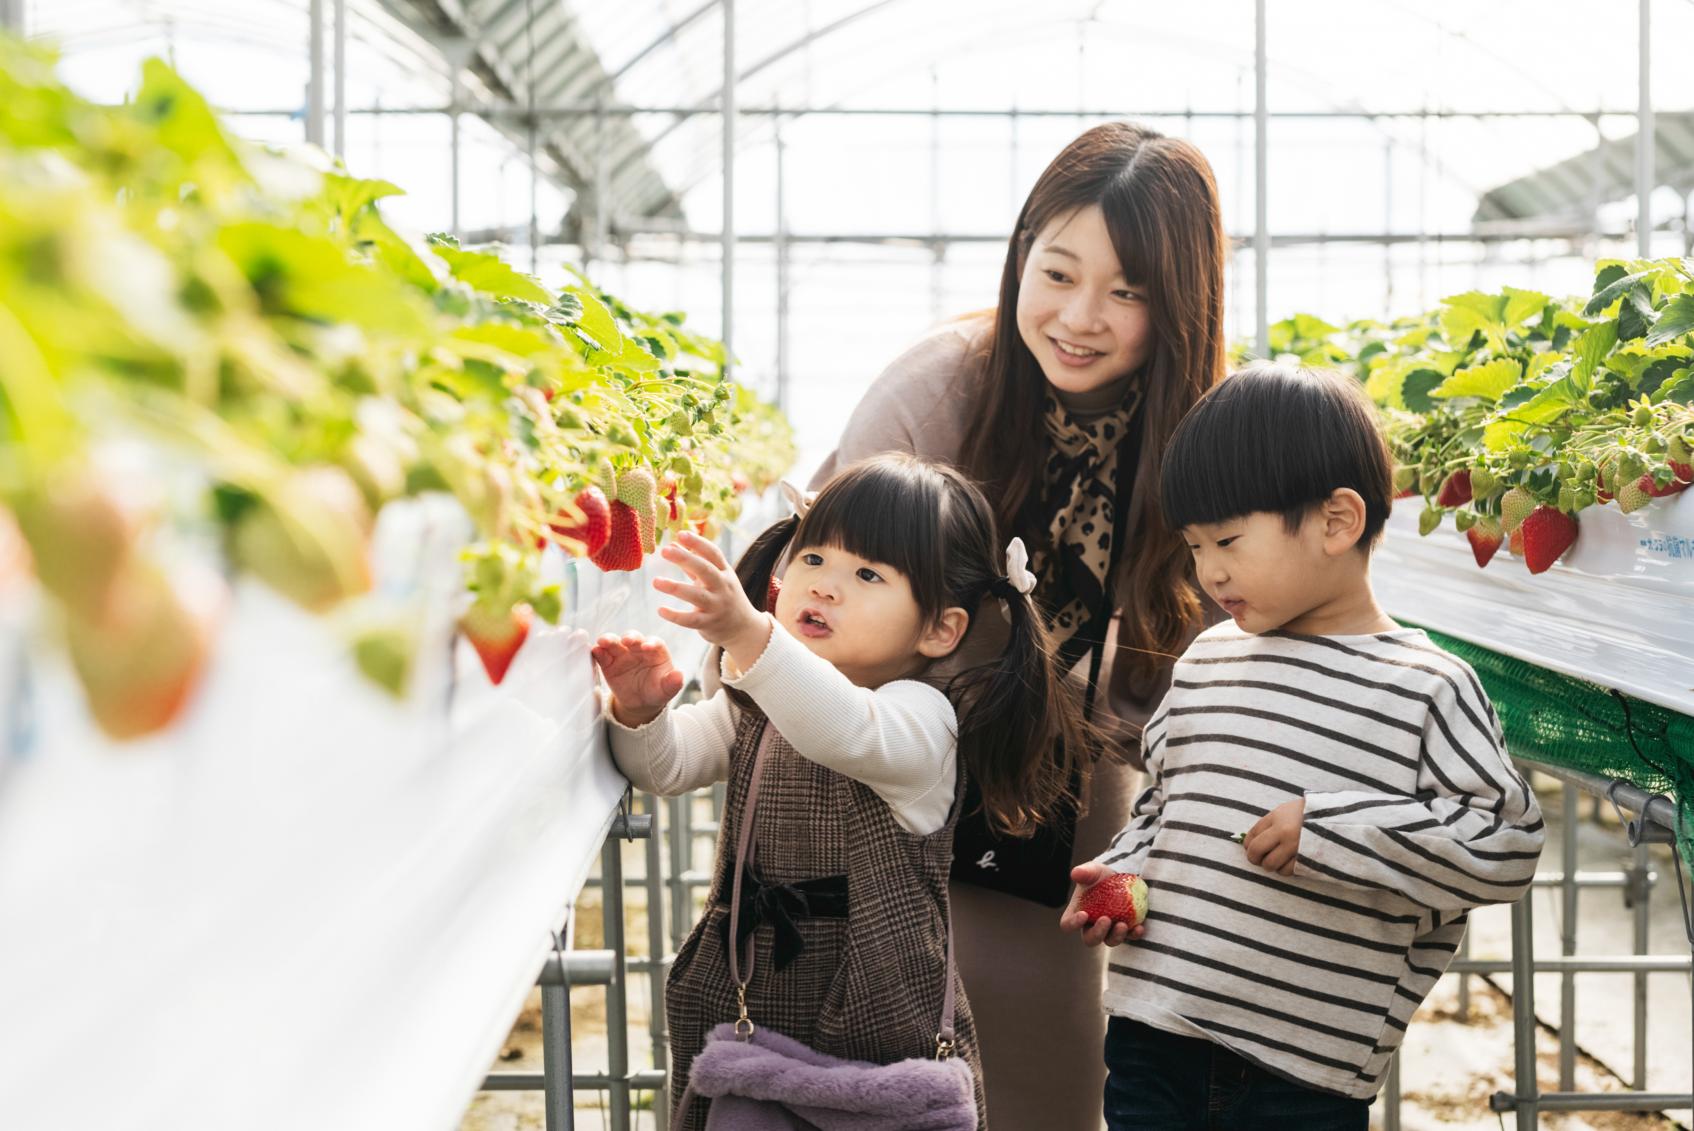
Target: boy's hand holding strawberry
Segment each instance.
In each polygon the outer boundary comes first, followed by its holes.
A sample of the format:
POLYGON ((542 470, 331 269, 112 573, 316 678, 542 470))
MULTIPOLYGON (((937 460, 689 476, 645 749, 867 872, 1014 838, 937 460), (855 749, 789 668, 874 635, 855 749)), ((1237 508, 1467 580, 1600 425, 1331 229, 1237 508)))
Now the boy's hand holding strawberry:
POLYGON ((633 632, 621 637, 609 634, 601 636, 591 650, 591 656, 603 674, 613 695, 611 710, 618 722, 628 727, 638 727, 655 720, 686 683, 683 673, 675 666, 663 641, 633 632))
POLYGON ((693 610, 657 609, 659 616, 672 623, 696 630, 708 642, 722 647, 736 667, 745 673, 759 658, 769 640, 772 626, 769 617, 752 606, 737 576, 716 544, 686 530, 662 549, 661 555, 681 568, 691 577, 693 584, 659 577, 653 583, 656 590, 694 605, 693 610))
POLYGON ((1304 801, 1302 796, 1284 803, 1266 813, 1244 836, 1243 847, 1250 862, 1267 870, 1285 875, 1292 875, 1298 852, 1303 825, 1304 801))
POLYGON ((1090 862, 1072 868, 1071 877, 1076 887, 1068 904, 1061 914, 1060 926, 1063 931, 1079 931, 1083 942, 1090 947, 1099 945, 1116 946, 1131 938, 1140 938, 1146 931, 1141 923, 1132 924, 1104 916, 1096 917, 1083 910, 1083 903, 1091 888, 1117 874, 1103 865, 1090 862))

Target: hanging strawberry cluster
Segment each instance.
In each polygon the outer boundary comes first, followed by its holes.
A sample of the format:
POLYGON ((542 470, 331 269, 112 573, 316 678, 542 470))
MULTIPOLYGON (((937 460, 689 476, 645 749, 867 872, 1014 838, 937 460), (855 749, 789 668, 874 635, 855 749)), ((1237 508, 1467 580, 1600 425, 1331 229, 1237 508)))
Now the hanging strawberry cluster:
POLYGON ((1395 467, 1396 497, 1423 496, 1420 532, 1434 532, 1449 513, 1469 540, 1479 566, 1486 566, 1503 544, 1535 573, 1544 572, 1576 542, 1582 510, 1608 504, 1628 513, 1688 489, 1694 476, 1694 260, 1600 261, 1591 297, 1559 302, 1539 293, 1507 287, 1497 294, 1469 293, 1448 298, 1435 312, 1387 325, 1362 320, 1340 329, 1304 314, 1273 327, 1273 352, 1300 363, 1351 367, 1383 410, 1395 467))
MULTIPOLYGON (((463 623, 497 681, 533 618, 558 619, 558 593, 541 584, 537 555, 550 543, 608 569, 636 569, 664 530, 687 524, 709 533, 739 512, 741 491, 769 487, 793 459, 792 430, 776 411, 722 378, 722 346, 688 331, 681 316, 634 310, 580 278, 555 291, 489 253, 437 236, 418 249, 385 224, 377 203, 400 189, 246 144, 228 134, 200 96, 161 61, 147 63, 135 98, 120 107, 95 106, 68 91, 47 52, 0 37, 0 548, 15 526, 41 584, 61 609, 71 656, 99 723, 120 738, 155 731, 174 718, 204 671, 222 604, 219 578, 192 575, 183 547, 211 543, 228 562, 311 612, 328 611, 370 590, 372 525, 387 502, 438 490, 453 494, 476 527, 465 555, 472 603, 463 623)), ((398 693, 407 683, 411 643, 390 624, 362 631, 353 650, 365 672, 398 693)))

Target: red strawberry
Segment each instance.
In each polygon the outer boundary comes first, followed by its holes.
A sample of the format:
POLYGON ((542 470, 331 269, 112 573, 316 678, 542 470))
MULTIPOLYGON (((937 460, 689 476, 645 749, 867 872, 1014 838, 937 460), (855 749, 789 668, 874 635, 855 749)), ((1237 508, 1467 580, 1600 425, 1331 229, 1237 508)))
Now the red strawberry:
POLYGON ((616 499, 631 507, 638 521, 641 547, 645 553, 652 553, 656 548, 656 530, 658 493, 656 480, 652 472, 646 468, 636 467, 618 477, 616 499))
POLYGON ((1682 474, 1683 470, 1691 470, 1685 465, 1672 464, 1671 469, 1676 478, 1662 487, 1656 485, 1651 475, 1644 475, 1638 485, 1653 498, 1660 498, 1672 496, 1685 490, 1690 486, 1689 477, 1682 474))
POLYGON ((668 522, 677 523, 680 518, 680 509, 678 497, 680 483, 674 474, 667 473, 664 478, 662 486, 664 492, 663 497, 669 502, 669 513, 668 522))
POLYGON ((1506 547, 1509 553, 1520 558, 1524 555, 1522 525, 1516 529, 1511 531, 1507 539, 1506 547))
POLYGON ((1538 506, 1521 525, 1524 559, 1531 573, 1541 573, 1550 568, 1574 543, 1577 537, 1578 525, 1575 519, 1554 507, 1538 506))
POLYGON ((554 534, 582 545, 584 554, 591 557, 604 547, 610 536, 611 527, 609 502, 597 486, 589 486, 580 491, 573 500, 575 506, 582 515, 581 521, 573 521, 561 511, 559 517, 549 525, 554 534))
POLYGON ((506 611, 477 601, 462 616, 459 623, 460 630, 476 650, 492 683, 500 684, 517 653, 527 639, 533 619, 532 609, 526 604, 517 604, 506 611))
POLYGON ((1631 513, 1646 505, 1654 496, 1652 480, 1650 475, 1643 475, 1638 481, 1624 484, 1616 495, 1617 507, 1624 513, 1631 513))
POLYGON ((740 494, 750 489, 751 483, 745 474, 738 470, 732 473, 732 488, 736 494, 740 494))
POLYGON ((1082 893, 1078 908, 1088 916, 1090 922, 1100 918, 1105 918, 1134 927, 1145 920, 1147 911, 1147 887, 1139 876, 1134 874, 1113 874, 1095 884, 1082 893))
POLYGON ((610 503, 610 533, 607 541, 600 551, 592 556, 592 561, 604 571, 632 571, 640 568, 643 556, 642 533, 639 518, 634 508, 619 499, 610 503))
POLYGON ((1685 484, 1694 484, 1694 463, 1677 461, 1674 457, 1668 461, 1671 469, 1679 482, 1685 484))
POLYGON ((1534 496, 1522 487, 1513 487, 1501 497, 1501 527, 1508 533, 1515 532, 1537 505, 1534 496))
POLYGON ((782 585, 781 579, 774 575, 769 579, 765 603, 763 607, 765 612, 775 612, 782 585))
POLYGON ((1471 500, 1472 494, 1469 469, 1462 469, 1455 472, 1444 481, 1436 497, 1436 505, 1448 508, 1460 506, 1471 500))
POLYGON ((131 557, 115 579, 101 620, 92 620, 76 608, 67 609, 66 630, 71 659, 87 696, 89 711, 105 733, 116 739, 135 738, 161 730, 176 719, 202 681, 225 591, 216 576, 194 578, 192 584, 172 581, 150 563, 131 557))
POLYGON ((1499 521, 1490 516, 1480 516, 1466 533, 1479 568, 1485 567, 1501 546, 1504 536, 1499 521))

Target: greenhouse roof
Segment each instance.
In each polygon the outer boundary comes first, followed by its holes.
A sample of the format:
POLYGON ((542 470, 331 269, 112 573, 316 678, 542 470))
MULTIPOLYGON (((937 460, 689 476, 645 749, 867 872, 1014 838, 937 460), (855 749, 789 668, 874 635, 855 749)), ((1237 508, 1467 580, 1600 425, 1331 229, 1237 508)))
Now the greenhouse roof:
MULTIPOLYGON (((1473 221, 1480 224, 1497 221, 1577 219, 1592 211, 1599 203, 1625 198, 1635 192, 1637 134, 1604 140, 1590 150, 1515 179, 1488 192, 1480 199, 1473 221)), ((1675 189, 1683 197, 1694 191, 1694 112, 1659 112, 1654 115, 1655 183, 1675 189)))

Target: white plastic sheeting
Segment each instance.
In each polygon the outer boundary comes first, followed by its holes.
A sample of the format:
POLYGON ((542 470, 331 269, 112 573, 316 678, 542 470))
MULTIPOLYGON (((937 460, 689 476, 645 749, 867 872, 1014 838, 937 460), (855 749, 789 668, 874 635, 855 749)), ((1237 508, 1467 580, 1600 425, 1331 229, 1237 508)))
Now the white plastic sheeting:
POLYGON ((1694 715, 1694 492, 1688 492, 1627 515, 1610 506, 1581 511, 1579 540, 1562 561, 1538 576, 1502 549, 1485 570, 1478 570, 1467 540, 1448 523, 1426 539, 1417 535, 1417 508, 1404 505, 1393 517, 1372 569, 1379 598, 1390 615, 1539 666, 1626 693, 1686 715, 1694 715))
MULTIPOLYGON (((430 519, 416 506, 390 505, 378 530, 380 589, 423 589, 425 651, 411 701, 397 705, 357 676, 333 619, 309 617, 255 583, 238 584, 207 683, 180 724, 155 739, 115 747, 93 730, 63 659, 37 647, 28 662, 34 743, 0 753, 0 1102, 3 1128, 452 1128, 481 1081, 545 956, 547 940, 594 864, 624 784, 607 752, 587 650, 594 634, 633 629, 664 635, 687 671, 704 653, 699 638, 658 620, 650 579, 658 560, 632 575, 565 566, 569 603, 565 627, 537 626, 500 687, 491 687, 468 644, 447 652, 463 516, 430 519)), ((16 693, 22 635, 16 618, 0 628, 0 688, 16 693)))

